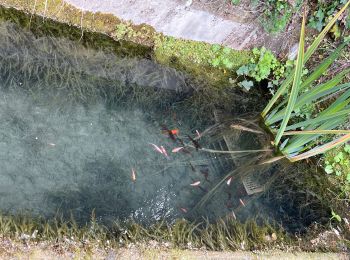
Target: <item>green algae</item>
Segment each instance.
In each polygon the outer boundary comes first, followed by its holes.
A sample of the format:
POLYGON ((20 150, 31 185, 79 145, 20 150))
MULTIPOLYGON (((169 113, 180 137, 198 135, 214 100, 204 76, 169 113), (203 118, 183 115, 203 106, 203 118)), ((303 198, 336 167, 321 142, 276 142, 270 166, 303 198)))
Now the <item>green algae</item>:
POLYGON ((155 42, 154 51, 156 60, 163 64, 167 64, 186 71, 196 76, 201 76, 205 75, 205 78, 215 83, 219 82, 227 84, 229 78, 234 77, 236 69, 249 62, 251 58, 251 51, 239 51, 235 50, 215 44, 211 44, 189 40, 177 39, 173 37, 157 37, 155 42), (227 64, 222 63, 216 64, 216 60, 227 61, 227 64))

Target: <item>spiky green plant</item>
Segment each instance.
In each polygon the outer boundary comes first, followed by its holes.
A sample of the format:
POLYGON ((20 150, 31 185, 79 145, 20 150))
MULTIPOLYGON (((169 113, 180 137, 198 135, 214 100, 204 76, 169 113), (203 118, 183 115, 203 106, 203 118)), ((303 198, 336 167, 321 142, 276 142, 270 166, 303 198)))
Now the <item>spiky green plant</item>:
POLYGON ((275 135, 274 145, 291 161, 301 160, 324 152, 338 145, 350 140, 350 131, 342 130, 333 130, 343 124, 350 112, 350 83, 341 84, 346 75, 350 74, 350 69, 346 69, 331 79, 323 83, 315 84, 337 58, 343 48, 349 44, 349 40, 343 43, 309 75, 304 80, 303 75, 305 64, 316 50, 327 33, 349 5, 349 0, 345 5, 329 22, 325 28, 317 37, 304 54, 305 14, 303 19, 300 37, 298 57, 296 63, 293 73, 285 79, 281 86, 272 98, 262 113, 265 123, 275 135), (321 100, 324 100, 338 93, 343 94, 324 110, 311 119, 298 122, 296 112, 305 106, 321 100), (341 137, 322 145, 318 145, 317 141, 320 136, 326 134, 342 135, 341 137), (288 100, 282 102, 272 110, 277 101, 282 95, 288 95, 288 100), (281 142, 282 136, 292 136, 285 139, 281 142))

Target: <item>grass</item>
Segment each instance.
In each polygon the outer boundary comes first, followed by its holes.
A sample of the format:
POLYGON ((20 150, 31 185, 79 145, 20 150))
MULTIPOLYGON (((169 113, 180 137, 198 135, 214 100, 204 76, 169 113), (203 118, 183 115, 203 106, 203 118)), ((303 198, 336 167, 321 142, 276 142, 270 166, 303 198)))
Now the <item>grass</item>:
POLYGON ((196 223, 192 223, 181 219, 172 224, 168 224, 164 222, 159 222, 146 227, 131 221, 125 222, 115 222, 109 226, 105 226, 97 222, 93 214, 90 222, 79 227, 72 217, 71 220, 65 220, 59 217, 50 220, 46 220, 41 218, 35 218, 24 215, 20 216, 4 215, 0 215, 0 233, 2 237, 10 238, 15 240, 34 241, 67 241, 67 239, 79 246, 96 244, 101 247, 112 247, 116 248, 126 246, 130 244, 146 244, 151 241, 155 241, 161 245, 167 243, 168 247, 185 249, 202 248, 209 250, 239 250, 241 249, 250 250, 254 248, 268 248, 272 243, 265 240, 265 236, 275 234, 276 238, 273 244, 286 243, 289 241, 283 231, 276 226, 265 223, 260 226, 256 224, 256 220, 249 220, 242 224, 231 217, 220 219, 214 223, 210 223, 206 221, 196 223))

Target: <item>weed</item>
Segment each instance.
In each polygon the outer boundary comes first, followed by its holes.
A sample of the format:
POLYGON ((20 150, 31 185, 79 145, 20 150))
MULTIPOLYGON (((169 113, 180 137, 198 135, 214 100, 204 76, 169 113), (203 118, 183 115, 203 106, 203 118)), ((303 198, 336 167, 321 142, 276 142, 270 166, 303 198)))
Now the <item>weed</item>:
POLYGON ((330 151, 325 155, 324 167, 325 171, 329 176, 332 179, 337 182, 340 186, 342 191, 340 196, 344 198, 350 197, 350 145, 346 143, 346 145, 330 151))
MULTIPOLYGON (((272 33, 276 33, 280 32, 285 29, 289 22, 292 17, 293 13, 297 12, 300 8, 302 2, 301 0, 297 0, 295 4, 291 5, 290 1, 272 0, 269 0, 262 2, 263 16, 262 21, 261 21, 266 31, 272 33)), ((256 0, 252 2, 256 4, 259 2, 256 0)))
MULTIPOLYGON (((324 28, 328 21, 328 17, 329 17, 334 14, 334 12, 340 9, 341 5, 345 4, 347 0, 334 0, 332 1, 318 1, 317 4, 316 10, 312 15, 310 19, 308 24, 310 27, 315 29, 319 31, 319 32, 324 28)), ((350 29, 350 18, 348 14, 346 14, 341 18, 340 22, 337 22, 333 27, 331 31, 335 37, 337 39, 340 35, 339 23, 343 23, 346 29, 350 29)))
POLYGON ((249 62, 251 55, 251 51, 239 51, 216 44, 213 45, 206 43, 187 40, 176 39, 172 37, 160 37, 156 39, 154 48, 156 60, 163 64, 167 64, 181 70, 185 70, 195 76, 205 77, 205 79, 215 83, 222 82, 228 82, 228 78, 233 75, 237 68, 249 62))
MULTIPOLYGON (((246 65, 241 66, 236 72, 238 76, 243 76, 244 80, 239 83, 239 87, 240 86, 248 90, 253 86, 253 81, 249 80, 248 82, 246 77, 253 79, 257 82, 261 82, 263 80, 267 79, 271 76, 275 79, 270 82, 274 85, 277 85, 281 77, 283 77, 285 71, 285 67, 280 63, 272 52, 264 47, 260 48, 262 49, 254 48, 252 52, 254 56, 250 59, 250 63, 246 65)), ((273 86, 269 84, 269 88, 272 90, 273 86)))

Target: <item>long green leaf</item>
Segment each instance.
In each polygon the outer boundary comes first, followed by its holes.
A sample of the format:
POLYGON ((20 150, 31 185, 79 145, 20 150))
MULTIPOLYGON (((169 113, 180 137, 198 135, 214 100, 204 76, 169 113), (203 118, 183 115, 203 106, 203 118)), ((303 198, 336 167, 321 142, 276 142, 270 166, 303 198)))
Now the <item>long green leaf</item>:
POLYGON ((307 135, 324 134, 333 134, 337 135, 342 134, 350 134, 350 130, 303 130, 305 131, 302 130, 298 131, 286 131, 282 134, 285 136, 290 135, 307 135))
POLYGON ((331 114, 331 115, 318 116, 315 118, 300 122, 287 127, 286 130, 287 131, 295 129, 304 127, 304 128, 310 125, 318 125, 318 124, 331 119, 336 118, 340 116, 346 115, 350 114, 350 108, 339 112, 331 114))
POLYGON ((316 147, 302 154, 290 157, 288 157, 289 160, 293 162, 301 160, 320 154, 324 153, 329 150, 350 140, 350 134, 347 134, 337 139, 325 144, 321 146, 316 147))
POLYGON ((278 145, 282 136, 283 133, 287 125, 292 112, 294 108, 295 103, 297 99, 298 93, 298 89, 301 81, 303 65, 304 63, 304 46, 305 24, 305 14, 303 17, 301 32, 300 37, 298 55, 295 73, 293 83, 286 110, 285 116, 278 131, 276 135, 275 141, 275 145, 278 145))
MULTIPOLYGON (((297 152, 298 152, 304 148, 305 149, 309 143, 315 140, 319 137, 320 137, 320 134, 316 134, 312 135, 309 135, 295 136, 290 140, 288 145, 281 151, 286 154, 291 154, 297 152)), ((335 118, 334 118, 325 122, 321 125, 319 127, 311 126, 306 129, 307 130, 331 130, 335 128, 340 124, 344 122, 346 118, 346 116, 339 117, 335 118)))
POLYGON ((301 90, 307 87, 324 74, 325 72, 329 67, 339 56, 344 47, 348 45, 349 43, 349 41, 345 41, 347 42, 342 43, 336 50, 317 67, 314 69, 310 76, 307 77, 302 84, 300 88, 301 90))
MULTIPOLYGON (((328 32, 333 26, 334 24, 350 4, 350 0, 349 0, 337 14, 330 20, 326 26, 322 31, 316 38, 309 48, 307 50, 305 54, 304 61, 305 64, 311 56, 315 51, 328 32)), ((288 87, 291 83, 293 79, 294 70, 284 81, 273 97, 271 99, 261 114, 264 119, 265 117, 275 103, 283 93, 285 93, 288 87)))
MULTIPOLYGON (((350 40, 349 40, 340 45, 337 49, 314 70, 311 75, 306 78, 302 84, 300 88, 300 90, 304 89, 321 76, 329 67, 336 59, 340 54, 343 48, 349 44, 350 40)), ((269 120, 272 116, 276 114, 278 111, 287 101, 281 101, 279 105, 270 113, 266 119, 266 124, 270 126, 269 120)))
POLYGON ((316 50, 319 45, 329 31, 342 14, 347 8, 350 4, 350 0, 349 0, 337 14, 332 18, 321 32, 316 38, 309 48, 308 49, 305 54, 305 62, 307 61, 316 50))
MULTIPOLYGON (((309 91, 297 98, 294 108, 294 110, 302 108, 305 104, 310 104, 314 101, 337 92, 340 90, 345 90, 350 87, 350 83, 346 83, 341 85, 335 86, 341 82, 348 73, 350 73, 350 69, 337 75, 337 76, 330 80, 315 87, 309 91)), ((283 119, 285 114, 286 108, 284 108, 274 115, 270 117, 266 120, 266 125, 271 125, 283 119)))

